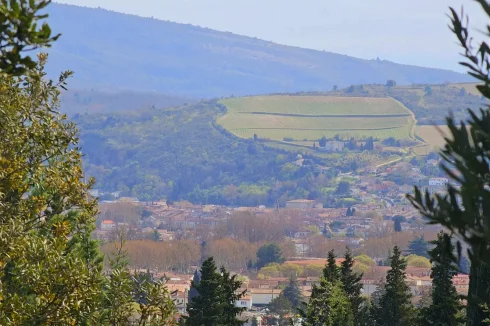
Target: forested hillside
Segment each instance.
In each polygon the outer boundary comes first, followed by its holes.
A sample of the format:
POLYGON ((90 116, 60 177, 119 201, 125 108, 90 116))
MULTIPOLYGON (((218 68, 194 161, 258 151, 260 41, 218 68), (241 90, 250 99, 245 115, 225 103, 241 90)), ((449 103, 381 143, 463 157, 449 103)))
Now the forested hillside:
MULTIPOLYGON (((106 190, 120 190, 126 195, 134 196, 142 200, 158 200, 163 196, 175 200, 185 199, 197 203, 216 203, 234 205, 284 204, 286 200, 301 198, 315 199, 329 205, 337 205, 320 189, 330 186, 330 177, 341 171, 351 170, 352 159, 356 160, 355 168, 362 164, 357 153, 345 153, 341 156, 315 155, 303 155, 306 160, 302 167, 295 164, 300 148, 288 151, 264 146, 266 142, 240 138, 229 132, 216 122, 219 115, 223 118, 226 107, 216 100, 209 100, 183 106, 179 108, 163 108, 153 105, 134 110, 108 110, 95 114, 78 113, 73 116, 73 121, 80 127, 82 148, 87 175, 96 177, 96 187, 106 190), (317 164, 330 168, 327 175, 320 178, 317 164)), ((412 107, 419 123, 441 122, 447 114, 447 104, 459 120, 467 118, 467 107, 478 107, 482 102, 481 97, 467 93, 453 86, 387 87, 379 85, 365 85, 327 93, 336 96, 393 96, 408 107, 412 107), (431 94, 423 93, 426 87, 430 88, 431 94)), ((72 102, 75 95, 69 95, 72 102)))
POLYGON ((224 112, 224 107, 217 105, 215 101, 207 101, 177 109, 151 109, 108 114, 91 115, 77 114, 73 119, 80 129, 82 150, 85 155, 85 166, 87 175, 97 177, 97 188, 122 191, 127 195, 132 195, 144 200, 158 200, 164 195, 173 199, 186 199, 199 203, 204 202, 243 205, 274 204, 276 200, 283 202, 290 197, 307 197, 318 185, 307 180, 314 176, 313 164, 300 168, 292 163, 297 159, 296 154, 278 151, 263 147, 260 142, 240 139, 227 133, 223 128, 215 125, 217 115, 224 112))
POLYGON ((338 54, 280 45, 271 42, 193 26, 122 14, 100 9, 92 9, 52 3, 48 9, 51 28, 64 34, 49 51, 51 58, 48 68, 54 75, 65 69, 75 70, 76 75, 70 86, 80 88, 94 88, 109 87, 189 95, 193 97, 203 97, 258 94, 264 94, 273 92, 320 91, 330 90, 335 85, 342 87, 354 84, 383 83, 388 79, 394 79, 400 84, 457 82, 470 80, 468 76, 450 71, 417 67, 376 60, 364 60, 338 54))

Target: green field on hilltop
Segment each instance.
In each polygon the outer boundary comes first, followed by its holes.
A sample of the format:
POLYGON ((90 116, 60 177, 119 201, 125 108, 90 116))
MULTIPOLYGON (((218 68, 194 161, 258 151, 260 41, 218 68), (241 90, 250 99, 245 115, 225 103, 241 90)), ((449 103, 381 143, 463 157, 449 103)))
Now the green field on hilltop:
POLYGON ((320 96, 307 96, 274 95, 270 96, 257 96, 225 99, 220 101, 222 104, 226 105, 230 112, 255 112, 285 114, 302 115, 375 115, 400 114, 405 115, 410 114, 405 108, 395 101, 390 98, 348 97, 320 96))
POLYGON ((398 139, 411 138, 411 131, 414 121, 410 111, 398 102, 390 98, 346 97, 320 96, 299 96, 277 95, 223 99, 219 102, 227 107, 228 113, 218 118, 218 123, 237 136, 244 138, 250 138, 256 135, 260 138, 274 140, 281 140, 285 138, 291 138, 297 140, 316 140, 324 136, 331 138, 338 135, 346 139, 352 137, 359 139, 364 139, 369 137, 382 138, 394 137, 398 139))

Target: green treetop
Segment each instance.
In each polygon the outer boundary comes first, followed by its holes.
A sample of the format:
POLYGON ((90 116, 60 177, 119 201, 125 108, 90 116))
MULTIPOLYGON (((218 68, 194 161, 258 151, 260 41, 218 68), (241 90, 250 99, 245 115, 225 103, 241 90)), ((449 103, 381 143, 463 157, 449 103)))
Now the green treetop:
POLYGON ((256 264, 257 268, 261 268, 271 263, 283 263, 284 259, 281 248, 275 243, 270 243, 260 247, 257 252, 257 262, 256 264))
POLYGON ((303 319, 303 326, 315 326, 319 325, 332 326, 354 326, 354 317, 351 305, 349 300, 343 289, 341 282, 337 281, 333 284, 323 277, 322 277, 319 284, 313 285, 312 294, 309 301, 304 310, 303 309, 300 313, 303 319))
POLYGON ((375 308, 375 313, 376 325, 385 326, 406 326, 415 325, 415 310, 411 303, 411 299, 412 297, 409 286, 405 283, 405 276, 406 262, 401 256, 401 252, 396 245, 393 250, 393 254, 390 258, 391 264, 391 268, 387 273, 386 278, 386 282, 384 285, 384 291, 379 299, 379 301, 375 308))
POLYGON ((340 278, 340 272, 339 268, 336 263, 336 256, 333 249, 328 252, 327 263, 323 271, 323 275, 329 282, 334 283, 340 278))
POLYGON ((347 248, 344 258, 345 258, 341 265, 340 274, 340 279, 343 286, 344 291, 350 302, 352 307, 353 312, 355 317, 356 323, 361 319, 361 306, 364 301, 362 297, 362 283, 361 285, 362 274, 358 274, 353 272, 353 268, 354 262, 351 250, 347 248))
POLYGON ((235 276, 231 277, 229 273, 223 268, 219 272, 212 257, 210 257, 202 263, 200 271, 199 283, 192 281, 190 286, 198 293, 190 301, 187 307, 186 325, 191 326, 224 326, 233 325, 240 326, 244 322, 237 320, 236 316, 245 309, 239 308, 234 306, 235 302, 243 296, 243 293, 237 295, 237 291, 242 284, 234 278, 235 276))
POLYGON ((462 313, 463 307, 460 298, 452 281, 454 276, 458 273, 458 268, 455 263, 454 248, 449 235, 440 232, 436 240, 432 242, 435 246, 430 252, 433 264, 431 270, 432 284, 431 297, 432 301, 429 307, 423 310, 421 322, 423 326, 429 326, 433 325, 440 326, 457 326, 464 325, 464 317, 462 313))
POLYGON ((282 293, 290 302, 293 308, 295 309, 300 307, 303 299, 298 284, 296 277, 291 277, 289 280, 289 284, 283 289, 282 293))
POLYGON ((420 237, 416 237, 412 240, 409 243, 408 248, 408 252, 415 255, 424 257, 429 258, 429 252, 428 254, 429 248, 429 244, 425 239, 423 233, 420 237))

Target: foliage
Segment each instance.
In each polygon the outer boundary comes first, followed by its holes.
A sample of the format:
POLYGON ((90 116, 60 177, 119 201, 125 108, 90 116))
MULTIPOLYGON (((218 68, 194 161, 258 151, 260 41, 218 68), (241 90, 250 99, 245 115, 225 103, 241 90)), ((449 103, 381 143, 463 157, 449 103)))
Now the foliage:
POLYGON ((119 245, 118 243, 115 253, 109 256, 110 264, 110 271, 106 277, 104 284, 103 300, 102 304, 103 308, 102 312, 98 318, 96 325, 130 325, 167 326, 176 325, 175 315, 177 311, 172 298, 165 284, 165 280, 153 280, 149 273, 137 272, 131 274, 129 267, 129 261, 124 247, 125 241, 123 233, 121 233, 119 245))
POLYGON ((236 307, 233 304, 245 294, 235 292, 241 287, 241 282, 236 280, 236 276, 231 276, 223 267, 218 271, 212 256, 203 262, 200 271, 198 282, 192 281, 191 286, 191 290, 195 290, 197 295, 191 297, 187 309, 188 316, 184 317, 188 326, 212 326, 243 325, 243 323, 235 317, 245 309, 236 307))
POLYGON ((431 259, 434 263, 431 270, 432 284, 431 296, 432 298, 430 306, 422 310, 422 325, 453 326, 464 325, 464 317, 462 313, 463 306, 460 298, 452 281, 453 277, 457 274, 458 268, 455 263, 454 250, 454 246, 451 242, 451 237, 443 232, 439 232, 436 240, 431 243, 435 246, 430 252, 431 259))
POLYGON ((343 290, 342 285, 338 280, 333 284, 322 277, 319 284, 314 285, 310 299, 304 310, 300 312, 304 320, 302 325, 307 326, 325 325, 324 326, 354 326, 354 318, 350 302, 343 290))
POLYGON ((340 268, 337 266, 336 261, 336 256, 333 249, 328 252, 327 263, 327 264, 324 269, 323 274, 326 280, 332 283, 334 283, 340 279, 340 268))
POLYGON ((390 258, 391 262, 391 268, 387 273, 386 278, 386 282, 384 285, 384 290, 378 302, 374 308, 374 314, 376 322, 376 325, 385 326, 407 326, 415 324, 416 317, 415 310, 411 303, 411 294, 409 286, 405 282, 405 273, 406 263, 401 256, 400 250, 396 245, 393 249, 393 254, 390 258))
POLYGON ((350 302, 356 324, 360 321, 361 317, 361 306, 364 300, 362 296, 362 283, 360 282, 362 278, 362 274, 356 274, 353 270, 354 262, 351 251, 348 247, 344 256, 344 260, 341 264, 340 273, 340 278, 345 294, 350 302))
POLYGON ((372 266, 376 265, 375 261, 370 257, 365 254, 363 254, 354 257, 355 262, 364 264, 368 266, 372 266))
POLYGON ((34 50, 40 47, 49 47, 52 43, 58 39, 59 35, 52 36, 50 26, 44 21, 49 15, 39 13, 44 9, 52 2, 49 0, 36 1, 18 0, 13 1, 3 0, 0 3, 0 72, 17 76, 24 75, 28 70, 33 69, 37 66, 37 62, 29 56, 23 53, 34 50), (37 27, 39 22, 43 22, 41 26, 37 27))
POLYGON ((110 325, 123 325, 128 324, 133 315, 136 313, 133 303, 133 286, 132 277, 129 268, 129 261, 124 250, 124 237, 120 236, 120 244, 116 247, 117 251, 113 254, 113 257, 109 257, 110 263, 110 273, 107 278, 104 291, 104 299, 103 304, 105 311, 100 318, 102 324, 105 320, 110 325))
POLYGON ((88 191, 92 183, 84 184, 76 127, 57 111, 59 87, 63 87, 70 73, 62 73, 58 83, 45 80, 44 68, 47 55, 40 55, 38 64, 27 75, 18 77, 2 76, 0 83, 0 159, 0 274, 1 281, 0 294, 0 324, 18 325, 23 324, 44 324, 55 318, 62 323, 80 322, 98 308, 102 266, 96 243, 90 236, 95 227, 96 202, 89 198, 88 191))
POLYGON ((408 255, 410 256, 406 257, 407 266, 415 267, 420 268, 431 268, 431 265, 430 260, 424 257, 413 255, 408 255))
POLYGON ((223 305, 223 310, 220 321, 223 325, 230 326, 240 326, 244 324, 244 322, 237 319, 237 316, 242 312, 246 310, 246 308, 240 308, 235 306, 235 303, 241 299, 245 295, 246 291, 245 289, 243 292, 238 292, 242 284, 242 282, 238 280, 238 275, 232 275, 222 266, 219 271, 221 278, 221 285, 223 293, 222 303, 223 305))
MULTIPOLYGON (((84 150, 84 164, 87 174, 97 177, 97 187, 105 191, 122 191, 121 196, 134 196, 145 201, 160 200, 163 196, 172 201, 184 199, 194 203, 209 203, 235 206, 284 205, 287 200, 306 197, 310 193, 314 199, 321 197, 321 188, 329 184, 329 179, 318 173, 314 164, 298 167, 294 165, 294 171, 287 168, 296 160, 297 152, 293 153, 264 146, 262 142, 237 138, 215 123, 215 118, 224 111, 213 99, 177 109, 172 108, 151 110, 145 109, 132 112, 90 115, 75 115, 73 119, 81 129, 81 144, 84 150)), ((325 165, 332 159, 313 158, 315 164, 325 165)), ((337 169, 333 168, 328 173, 334 175, 337 169)))
POLYGON ((284 289, 281 294, 285 296, 284 297, 288 299, 293 309, 299 308, 303 300, 300 288, 299 287, 297 279, 294 277, 290 277, 289 282, 289 283, 284 289))
MULTIPOLYGON (((431 224, 442 224, 448 231, 457 235, 458 256, 462 254, 461 240, 468 245, 468 253, 471 261, 470 278, 467 311, 467 326, 482 325, 487 313, 481 308, 490 303, 490 237, 490 229, 488 223, 490 212, 488 202, 490 194, 487 189, 490 172, 488 163, 489 157, 490 113, 488 109, 477 112, 469 110, 470 118, 465 122, 458 123, 452 116, 446 118, 449 134, 446 138, 446 143, 440 154, 443 160, 442 167, 456 185, 448 184, 446 195, 440 195, 432 196, 428 193, 423 194, 417 187, 413 196, 408 196, 412 203, 431 224)), ((455 10, 451 8, 452 22, 451 28, 463 49, 463 54, 466 60, 460 64, 469 69, 468 73, 482 83, 476 87, 486 100, 490 98, 489 58, 490 50, 486 42, 481 42, 476 48, 472 43, 468 23, 464 16, 460 17, 455 10)), ((486 15, 490 17, 490 6, 485 0, 477 0, 486 15)))
POLYGON ((424 257, 429 258, 428 249, 429 251, 429 245, 427 241, 425 239, 423 234, 420 236, 415 238, 409 242, 408 249, 407 251, 411 254, 424 257))
MULTIPOLYGON (((190 266, 199 264, 200 254, 200 247, 198 241, 181 239, 167 242, 157 242, 150 240, 127 240, 125 243, 125 250, 132 266, 139 269, 145 269, 170 271, 174 271, 180 273, 190 273, 190 266)), ((101 251, 107 255, 110 255, 114 247, 114 243, 110 242, 101 246, 101 251)), ((125 237, 129 237, 132 233, 128 232, 125 237)))
POLYGON ((259 268, 263 267, 271 263, 280 263, 284 262, 284 259, 281 248, 275 243, 270 243, 260 247, 257 251, 257 260, 256 267, 259 268))
POLYGON ((293 307, 290 300, 283 294, 281 293, 280 295, 273 299, 271 301, 268 306, 269 310, 274 313, 276 313, 283 316, 293 311, 293 307))
POLYGON ((338 185, 336 191, 337 194, 342 195, 349 195, 350 193, 350 183, 346 181, 341 181, 338 185))

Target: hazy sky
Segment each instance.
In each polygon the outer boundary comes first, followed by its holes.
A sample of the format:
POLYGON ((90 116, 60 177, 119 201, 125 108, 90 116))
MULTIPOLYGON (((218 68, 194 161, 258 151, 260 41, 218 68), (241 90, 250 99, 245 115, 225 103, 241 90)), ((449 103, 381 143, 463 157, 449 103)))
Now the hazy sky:
POLYGON ((57 2, 86 6, 100 7, 122 12, 201 26, 259 38, 284 44, 329 51, 370 59, 378 57, 401 63, 462 70, 456 63, 460 59, 454 37, 447 27, 449 20, 446 15, 450 6, 460 9, 463 4, 475 27, 481 28, 484 18, 478 5, 472 0, 300 0, 127 0, 61 0, 57 2))

